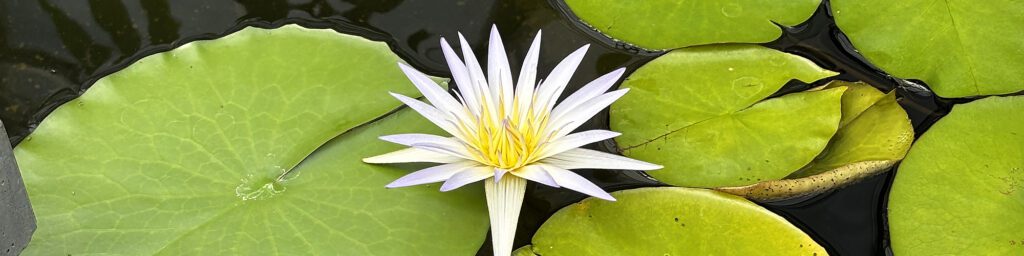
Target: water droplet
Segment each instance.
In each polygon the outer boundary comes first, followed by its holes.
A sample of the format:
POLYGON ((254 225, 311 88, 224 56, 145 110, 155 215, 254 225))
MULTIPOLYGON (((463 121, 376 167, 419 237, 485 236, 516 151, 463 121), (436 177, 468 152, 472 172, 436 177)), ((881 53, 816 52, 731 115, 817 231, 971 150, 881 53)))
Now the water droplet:
MULTIPOLYGON (((241 179, 241 183, 235 189, 236 196, 237 196, 243 200, 261 200, 270 198, 285 191, 285 186, 281 183, 286 180, 279 180, 279 175, 284 174, 284 169, 279 166, 273 166, 273 167, 256 174, 249 174, 241 179)), ((288 178, 289 180, 294 178, 294 176, 288 178)))
POLYGON ((733 67, 729 67, 728 70, 729 71, 734 71, 735 69, 733 67))
POLYGON ((729 3, 722 7, 721 11, 725 16, 730 17, 736 17, 742 14, 744 8, 740 5, 735 3, 729 3))

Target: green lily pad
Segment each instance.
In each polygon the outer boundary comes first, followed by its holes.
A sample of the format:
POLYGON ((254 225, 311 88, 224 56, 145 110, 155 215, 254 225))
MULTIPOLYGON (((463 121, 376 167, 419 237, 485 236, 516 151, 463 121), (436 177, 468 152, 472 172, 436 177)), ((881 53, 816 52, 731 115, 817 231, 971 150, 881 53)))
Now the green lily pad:
POLYGON ((532 245, 527 245, 522 247, 521 247, 512 252, 512 256, 535 256, 537 255, 533 252, 533 248, 532 245))
POLYGON ((819 5, 821 0, 772 1, 765 0, 716 1, 712 0, 657 0, 635 1, 597 0, 564 0, 568 6, 576 16, 593 28, 613 38, 644 48, 655 50, 671 49, 697 45, 717 43, 760 43, 772 41, 779 37, 782 31, 776 23, 789 26, 796 25, 808 19, 819 5))
POLYGON ((936 94, 945 97, 959 97, 1010 93, 1024 90, 1024 73, 1019 70, 1024 64, 1024 55, 1019 52, 1024 43, 1024 29, 1018 29, 1024 22, 1024 15, 1015 15, 1024 12, 1024 2, 1003 0, 987 1, 954 0, 944 1, 920 0, 901 1, 879 0, 834 0, 831 4, 837 24, 845 33, 858 51, 874 64, 893 75, 905 78, 919 79, 929 84, 936 94))
POLYGON ((1024 253, 1024 169, 1024 118, 1020 118, 1024 110, 1024 96, 1010 97, 991 97, 955 106, 951 112, 932 126, 914 145, 899 168, 890 193, 888 209, 892 247, 895 255, 1019 255, 1024 253))
POLYGON ((171 51, 150 56, 100 80, 81 97, 58 108, 15 151, 25 177, 25 182, 40 224, 25 255, 74 255, 99 253, 125 255, 295 255, 318 254, 365 255, 467 255, 477 251, 486 234, 488 220, 479 188, 443 194, 427 187, 387 190, 383 186, 408 170, 363 164, 360 158, 401 148, 376 141, 376 136, 407 132, 440 132, 415 114, 400 112, 385 119, 356 128, 396 109, 400 103, 387 97, 388 90, 416 96, 416 90, 395 65, 401 60, 384 44, 327 30, 305 29, 292 25, 272 30, 248 28, 217 40, 194 42, 171 51))
POLYGON ((624 133, 616 140, 623 154, 632 158, 664 165, 666 169, 649 173, 661 181, 678 186, 699 187, 741 186, 767 180, 778 180, 805 166, 821 152, 837 129, 841 115, 841 98, 844 88, 790 94, 776 98, 764 100, 792 79, 809 82, 836 74, 797 56, 754 45, 713 45, 675 50, 644 65, 628 77, 620 87, 633 89, 620 100, 611 106, 610 123, 612 129, 624 133))
POLYGON ((602 201, 596 198, 589 198, 559 210, 542 225, 532 240, 532 246, 521 248, 516 255, 540 255, 549 256, 572 255, 759 255, 769 252, 775 255, 827 255, 824 249, 810 237, 781 217, 745 199, 724 193, 701 189, 663 187, 626 190, 611 193, 619 202, 602 201))
POLYGON ((897 102, 893 93, 884 94, 868 84, 840 81, 833 81, 825 88, 840 87, 848 87, 842 98, 843 115, 840 127, 828 145, 817 158, 800 170, 781 180, 765 181, 746 186, 719 188, 717 190, 739 195, 758 201, 776 201, 823 193, 861 180, 887 170, 904 157, 913 140, 913 127, 905 111, 897 102))

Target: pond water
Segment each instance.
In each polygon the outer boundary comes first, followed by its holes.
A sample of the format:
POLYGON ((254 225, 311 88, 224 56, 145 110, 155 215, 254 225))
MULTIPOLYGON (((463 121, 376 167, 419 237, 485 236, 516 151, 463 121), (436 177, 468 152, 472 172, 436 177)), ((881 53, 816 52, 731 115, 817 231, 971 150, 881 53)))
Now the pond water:
MULTIPOLYGON (((15 145, 55 107, 78 96, 98 78, 118 70, 142 57, 193 41, 216 38, 248 26, 271 27, 294 23, 309 27, 326 28, 388 42, 392 49, 417 68, 433 75, 449 76, 438 42, 439 37, 454 38, 461 31, 479 54, 484 52, 490 24, 497 24, 508 49, 512 68, 517 69, 536 31, 543 28, 544 34, 539 75, 544 76, 563 56, 585 44, 591 44, 591 48, 569 86, 572 91, 601 74, 625 66, 628 73, 661 54, 633 48, 610 40, 575 19, 560 0, 458 1, 410 0, 256 0, 212 1, 208 0, 80 1, 16 0, 0 2, 0 112, 15 145)), ((885 200, 894 172, 887 172, 854 185, 820 196, 763 205, 799 226, 835 255, 878 255, 887 253, 887 233, 885 227, 885 200)), ((896 89, 902 105, 910 115, 918 135, 948 111, 952 102, 933 96, 923 83, 892 78, 864 62, 836 28, 828 12, 827 0, 808 22, 786 30, 782 37, 766 46, 807 57, 823 67, 842 72, 839 79, 867 81, 885 90, 896 89)), ((528 189, 515 247, 526 244, 545 219, 560 208, 583 198, 581 194, 567 190, 531 185, 528 189)), ((636 172, 604 171, 582 171, 583 175, 610 191, 640 187, 662 185, 636 172)), ((585 125, 584 129, 607 128, 607 112, 585 125)), ((814 86, 793 82, 777 94, 801 90, 814 86)), ((478 254, 490 255, 490 243, 486 241, 478 254)), ((615 146, 608 143, 596 148, 612 152, 615 146)))

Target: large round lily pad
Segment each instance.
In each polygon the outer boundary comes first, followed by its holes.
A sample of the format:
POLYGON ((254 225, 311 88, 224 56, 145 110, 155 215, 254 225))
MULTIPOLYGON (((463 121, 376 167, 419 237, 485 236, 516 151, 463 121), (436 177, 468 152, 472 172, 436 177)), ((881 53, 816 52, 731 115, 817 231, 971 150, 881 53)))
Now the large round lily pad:
POLYGON ((603 0, 564 0, 568 6, 576 16, 595 29, 613 38, 645 48, 655 50, 670 49, 715 43, 759 43, 772 41, 779 37, 782 31, 778 24, 793 26, 808 19, 819 5, 820 0, 794 0, 790 1, 748 0, 719 1, 715 0, 657 0, 635 1, 603 0))
POLYGON ((476 251, 486 235, 487 219, 479 189, 442 193, 428 187, 386 190, 384 185, 407 172, 396 168, 363 164, 360 158, 394 150, 399 147, 377 142, 376 136, 408 132, 440 132, 411 112, 397 114, 357 128, 397 108, 400 102, 387 97, 388 90, 414 96, 417 92, 395 65, 401 60, 382 43, 323 30, 287 26, 272 30, 248 28, 220 39, 192 43, 174 50, 144 58, 125 69, 100 80, 81 97, 60 107, 44 120, 37 130, 15 149, 40 226, 25 255, 72 255, 102 253, 125 255, 469 255, 476 251))
POLYGON ((810 237, 781 217, 745 199, 724 193, 700 189, 663 187, 665 188, 644 188, 621 191, 612 193, 619 202, 604 201, 594 198, 589 198, 560 210, 544 223, 532 239, 532 246, 521 248, 516 255, 572 256, 599 255, 759 255, 769 252, 774 255, 826 255, 826 251, 810 237))
POLYGON ((1024 251, 1024 117, 1024 96, 1010 97, 990 97, 954 107, 951 113, 932 126, 912 148, 898 170, 889 198, 889 216, 892 247, 895 255, 1021 255, 1024 251))
POLYGON ((841 116, 841 98, 845 88, 796 93, 765 100, 792 79, 810 82, 836 74, 800 57, 755 45, 714 45, 675 50, 654 60, 638 69, 625 80, 621 87, 631 89, 630 93, 611 106, 611 129, 624 133, 616 141, 623 154, 633 158, 664 165, 666 169, 649 173, 661 181, 675 185, 693 187, 741 186, 767 180, 778 180, 805 166, 821 152, 838 128, 841 116))
POLYGON ((1020 72, 1020 67, 1024 66, 1024 53, 1021 49, 1024 44, 1024 14, 1024 2, 1009 0, 976 1, 966 0, 908 0, 902 1, 880 0, 833 0, 831 4, 837 24, 849 37, 855 47, 874 64, 895 76, 924 80, 939 95, 945 97, 959 97, 1010 93, 1024 90, 1024 72, 1020 72))
POLYGON ((868 84, 839 81, 833 81, 825 88, 844 87, 848 88, 842 97, 842 116, 839 129, 826 147, 812 162, 781 180, 764 181, 746 186, 717 188, 718 190, 739 195, 759 201, 774 201, 818 194, 847 185, 886 171, 904 157, 913 140, 913 127, 905 111, 896 101, 894 93, 884 94, 868 84))

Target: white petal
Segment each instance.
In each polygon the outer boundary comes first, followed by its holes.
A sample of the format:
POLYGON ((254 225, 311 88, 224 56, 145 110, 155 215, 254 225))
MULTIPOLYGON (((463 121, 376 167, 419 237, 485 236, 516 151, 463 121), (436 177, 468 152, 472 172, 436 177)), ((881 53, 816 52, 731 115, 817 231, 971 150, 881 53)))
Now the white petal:
POLYGON ((541 113, 551 111, 555 102, 561 95, 571 77, 582 60, 590 44, 588 44, 575 51, 562 60, 551 72, 541 85, 537 89, 536 94, 538 107, 535 110, 537 114, 541 113))
POLYGON ((520 113, 519 120, 525 121, 528 115, 534 94, 537 71, 537 67, 539 55, 541 36, 541 31, 538 32, 525 57, 523 65, 520 72, 515 91, 515 101, 518 105, 519 115, 520 113))
POLYGON ((607 107, 628 92, 628 88, 607 93, 596 97, 583 103, 575 109, 556 119, 552 119, 549 124, 548 132, 555 132, 553 138, 558 138, 570 133, 599 112, 607 107))
POLYGON ((472 154, 465 144, 453 138, 449 138, 436 135, 426 134, 398 134, 394 135, 387 135, 379 137, 382 140, 398 144, 454 156, 466 159, 473 160, 472 154))
POLYGON ((513 83, 510 68, 502 41, 495 25, 492 25, 489 42, 487 62, 488 60, 488 83, 494 99, 500 100, 505 113, 510 113, 512 108, 513 88, 513 83))
POLYGON ((440 188, 441 191, 449 191, 464 186, 464 185, 489 178, 494 175, 493 168, 489 167, 478 166, 465 169, 451 176, 440 188))
POLYGON ((430 105, 409 97, 395 93, 389 93, 393 96, 411 108, 425 118, 450 134, 464 140, 465 137, 453 121, 449 119, 450 115, 447 115, 430 105))
POLYGON ((602 199, 610 201, 616 201, 612 196, 596 185, 587 180, 583 177, 571 171, 553 166, 549 165, 539 164, 555 181, 559 186, 566 188, 585 194, 602 199))
POLYGON ((479 114, 479 103, 473 88, 473 84, 467 68, 445 39, 440 39, 443 52, 449 68, 452 74, 453 78, 463 97, 465 105, 475 114, 479 114))
POLYGON ((551 114, 552 119, 556 119, 567 113, 572 112, 583 103, 603 94, 610 89, 623 74, 626 68, 619 68, 596 79, 587 84, 569 96, 555 107, 551 114))
POLYGON ((508 169, 498 168, 494 168, 494 182, 496 183, 500 182, 501 178, 510 171, 506 170, 508 169))
POLYGON ((460 32, 459 37, 461 46, 466 64, 469 71, 470 77, 473 82, 475 96, 478 101, 479 107, 486 107, 492 123, 499 123, 498 107, 497 109, 498 100, 491 96, 487 81, 479 64, 468 43, 460 32))
POLYGON ((473 155, 468 149, 468 148, 460 143, 456 142, 438 141, 433 142, 421 142, 415 143, 410 145, 411 147, 418 148, 438 153, 447 154, 469 160, 474 160, 473 155))
POLYGON ((576 148, 541 160, 540 162, 566 169, 614 169, 637 170, 654 170, 663 168, 663 166, 649 163, 621 156, 588 149, 576 148))
POLYGON ((484 181, 484 187, 491 227, 493 254, 502 256, 511 255, 513 247, 514 237, 525 193, 527 180, 512 176, 498 182, 494 182, 484 181))
POLYGON ((550 175, 540 167, 536 165, 529 165, 520 168, 510 173, 516 176, 556 188, 560 187, 550 175))
POLYGON ((462 158, 453 156, 448 154, 438 153, 426 150, 415 148, 408 148, 372 157, 364 158, 363 161, 367 163, 381 164, 390 163, 414 163, 418 162, 433 163, 452 163, 466 160, 462 158))
POLYGON ((388 188, 393 188, 410 186, 438 182, 446 180, 458 172, 480 164, 472 161, 462 161, 459 162, 435 166, 423 169, 404 176, 385 186, 388 188))
POLYGON ((464 121, 470 120, 467 114, 463 110, 463 106, 445 90, 431 79, 421 72, 403 63, 398 63, 400 68, 413 83, 417 88, 432 105, 444 114, 464 121))
POLYGON ((399 134, 380 136, 379 138, 382 140, 402 145, 409 146, 419 143, 426 143, 430 142, 450 144, 451 143, 458 144, 460 143, 453 139, 431 134, 418 134, 414 133, 412 134, 399 134))
POLYGON ((621 135, 620 133, 606 130, 591 130, 573 134, 562 137, 550 142, 548 145, 544 146, 542 153, 537 159, 543 159, 566 151, 572 149, 581 147, 588 144, 612 138, 621 135))

